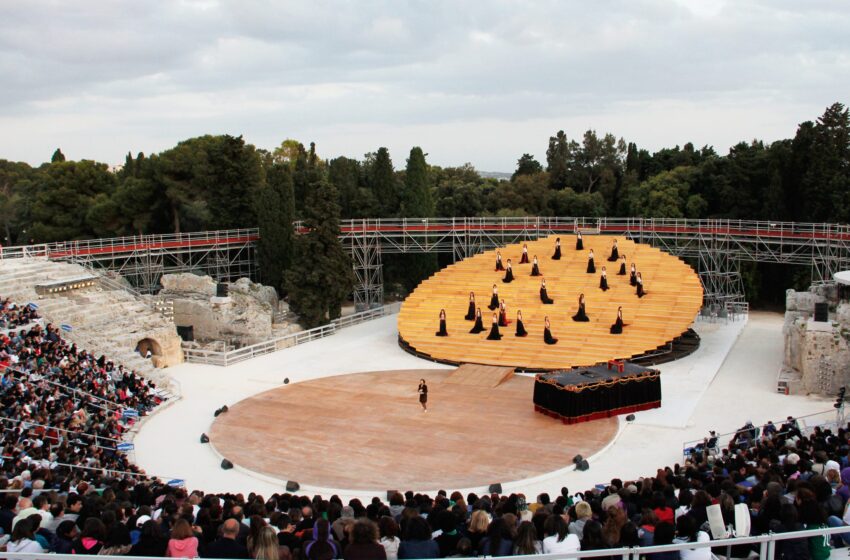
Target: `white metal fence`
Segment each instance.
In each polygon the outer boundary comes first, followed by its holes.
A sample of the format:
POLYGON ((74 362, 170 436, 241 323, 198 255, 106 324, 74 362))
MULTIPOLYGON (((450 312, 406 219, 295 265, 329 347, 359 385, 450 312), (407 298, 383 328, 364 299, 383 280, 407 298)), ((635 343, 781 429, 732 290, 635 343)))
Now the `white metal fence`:
POLYGON ((189 343, 183 343, 185 362, 210 364, 224 367, 270 353, 332 335, 339 329, 382 317, 398 312, 401 303, 394 303, 377 308, 364 311, 341 317, 325 325, 311 329, 274 338, 248 346, 230 350, 218 350, 198 348, 194 347, 189 343))

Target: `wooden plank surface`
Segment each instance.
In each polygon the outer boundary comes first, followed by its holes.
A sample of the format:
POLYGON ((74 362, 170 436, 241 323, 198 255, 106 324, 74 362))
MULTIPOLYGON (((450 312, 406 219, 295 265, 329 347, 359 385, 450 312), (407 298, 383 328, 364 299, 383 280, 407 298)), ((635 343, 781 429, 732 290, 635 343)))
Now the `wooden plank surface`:
POLYGON ((468 363, 460 366, 448 375, 443 383, 492 388, 496 387, 513 376, 515 368, 510 367, 488 366, 480 364, 474 364, 468 363))
POLYGON ((464 488, 515 480, 543 474, 570 465, 576 453, 588 457, 607 444, 617 432, 616 418, 569 426, 534 411, 532 399, 533 378, 515 375, 494 389, 444 383, 451 370, 408 370, 345 375, 283 386, 239 402, 215 420, 210 432, 211 442, 219 452, 239 466, 285 480, 342 489, 362 490, 464 488), (425 378, 429 387, 428 413, 421 411, 416 388, 420 378, 425 378))

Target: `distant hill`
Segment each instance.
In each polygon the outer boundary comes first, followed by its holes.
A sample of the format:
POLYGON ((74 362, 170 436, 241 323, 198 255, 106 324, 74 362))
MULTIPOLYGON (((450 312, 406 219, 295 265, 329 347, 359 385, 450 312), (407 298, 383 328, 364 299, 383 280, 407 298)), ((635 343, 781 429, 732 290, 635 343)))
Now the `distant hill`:
POLYGON ((510 180, 512 173, 499 172, 485 171, 478 171, 479 175, 484 178, 492 178, 502 180, 510 180))

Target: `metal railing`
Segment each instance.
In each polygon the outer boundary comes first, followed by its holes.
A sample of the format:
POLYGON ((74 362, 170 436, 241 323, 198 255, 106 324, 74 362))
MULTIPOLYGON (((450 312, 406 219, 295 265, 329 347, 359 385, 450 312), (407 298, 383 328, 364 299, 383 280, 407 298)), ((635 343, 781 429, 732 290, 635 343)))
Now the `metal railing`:
POLYGON ((274 338, 241 348, 229 350, 214 350, 193 347, 190 343, 183 343, 183 349, 185 361, 191 363, 202 363, 226 367, 243 361, 332 335, 339 329, 358 324, 398 312, 400 303, 393 303, 378 308, 372 309, 342 317, 322 326, 274 338))

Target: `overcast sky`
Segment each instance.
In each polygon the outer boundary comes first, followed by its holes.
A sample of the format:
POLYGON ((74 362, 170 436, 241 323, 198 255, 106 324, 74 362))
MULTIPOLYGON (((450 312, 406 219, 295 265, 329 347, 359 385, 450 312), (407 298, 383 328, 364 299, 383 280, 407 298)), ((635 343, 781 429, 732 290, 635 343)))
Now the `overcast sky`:
POLYGON ((612 133, 651 150, 688 142, 713 145, 722 153, 737 141, 758 138, 769 141, 793 136, 798 122, 816 119, 831 102, 850 102, 850 10, 846 1, 778 0, 724 2, 719 0, 631 0, 619 2, 515 1, 279 1, 242 0, 84 1, 0 0, 0 157, 40 164, 59 146, 68 158, 120 163, 127 151, 152 153, 172 146, 182 139, 208 133, 241 135, 258 147, 271 149, 287 138, 316 142, 321 157, 360 156, 381 146, 389 147, 397 168, 402 166, 411 146, 420 145, 439 166, 470 162, 480 170, 511 171, 522 152, 531 152, 544 161, 548 137, 563 128, 571 139, 589 128, 612 133))

